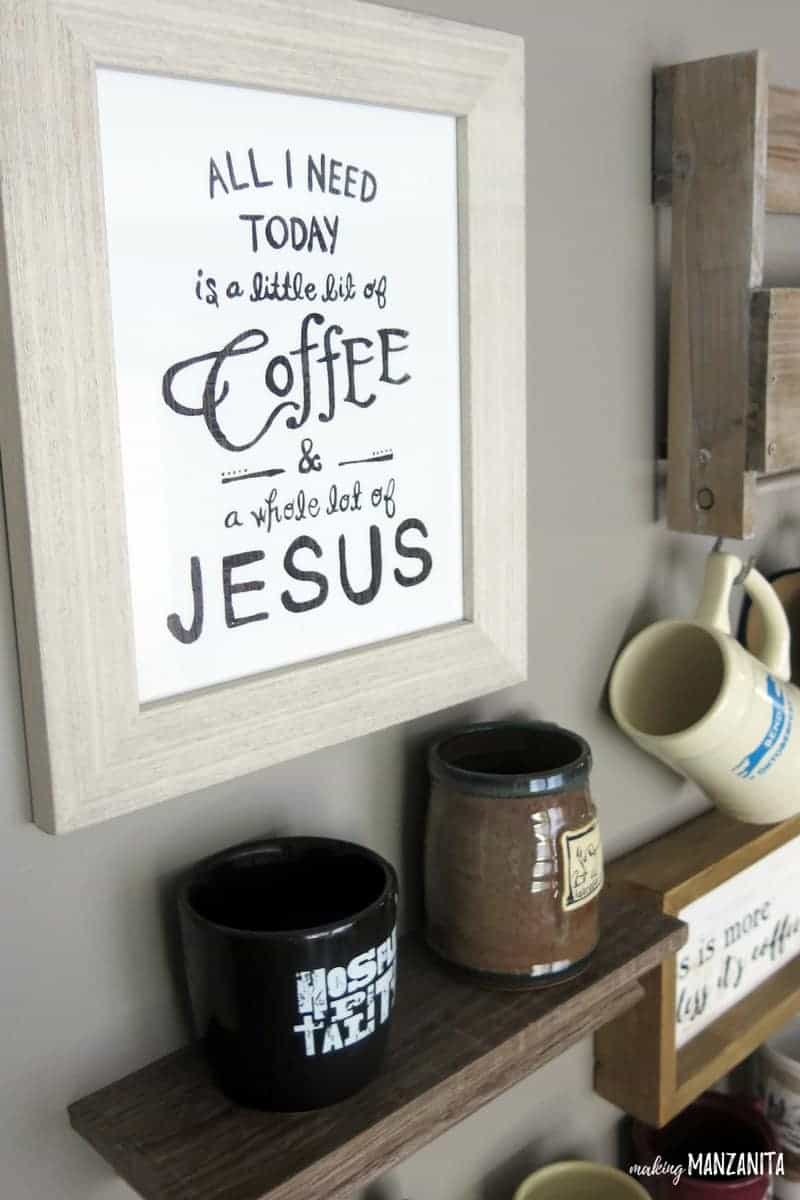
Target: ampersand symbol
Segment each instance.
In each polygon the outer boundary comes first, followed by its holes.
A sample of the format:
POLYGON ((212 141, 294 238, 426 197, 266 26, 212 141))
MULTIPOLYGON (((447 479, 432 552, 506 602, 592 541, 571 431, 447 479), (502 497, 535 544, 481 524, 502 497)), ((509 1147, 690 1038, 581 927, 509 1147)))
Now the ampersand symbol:
POLYGON ((313 446, 313 442, 311 438, 304 438, 301 442, 301 447, 302 455, 298 467, 300 474, 307 474, 312 471, 316 472, 321 471, 322 467, 321 459, 318 454, 312 454, 313 446))

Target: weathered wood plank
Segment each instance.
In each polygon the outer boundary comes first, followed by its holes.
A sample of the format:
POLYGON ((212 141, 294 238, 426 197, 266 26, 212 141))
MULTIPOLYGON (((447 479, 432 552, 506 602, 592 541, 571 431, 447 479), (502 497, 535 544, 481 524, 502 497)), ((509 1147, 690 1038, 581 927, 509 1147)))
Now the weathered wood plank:
POLYGON ((778 288, 758 290, 753 293, 751 321, 751 440, 749 465, 755 470, 771 473, 795 468, 800 465, 800 289, 778 288))
POLYGON ((673 914, 800 834, 800 816, 770 826, 753 826, 735 820, 713 808, 677 828, 615 860, 607 869, 607 880, 611 885, 637 889, 637 898, 644 902, 645 892, 651 896, 651 903, 673 914))
POLYGON ((748 467, 750 289, 760 285, 762 275, 767 101, 764 55, 758 51, 678 65, 672 72, 672 291, 671 296, 667 508, 668 525, 676 530, 740 538, 752 536, 755 475, 748 467))
POLYGON ((766 211, 778 213, 800 214, 800 91, 781 87, 769 87, 768 149, 767 190, 766 211))
POLYGON ((637 1003, 644 994, 636 980, 681 947, 686 937, 685 925, 650 908, 609 896, 603 898, 600 944, 583 975, 540 991, 507 993, 481 990, 447 971, 414 936, 401 943, 398 1003, 388 1059, 381 1077, 355 1097, 330 1109, 295 1115, 266 1114, 232 1105, 213 1085, 200 1052, 190 1047, 155 1063, 70 1106, 71 1123, 144 1198, 158 1200, 337 1200, 368 1182, 595 1029, 637 1003))
POLYGON ((675 968, 673 959, 652 970, 640 981, 644 992, 642 1001, 597 1031, 594 1038, 595 1054, 594 1088, 599 1094, 625 1111, 655 1125, 660 1125, 670 1118, 677 1081, 674 1026, 675 968))
MULTIPOLYGON (((766 211, 775 213, 800 214, 800 90, 776 87, 768 87, 768 102, 766 211)), ((653 169, 652 182, 653 204, 670 205, 672 197, 672 74, 675 67, 665 67, 654 72, 653 109, 653 169)))

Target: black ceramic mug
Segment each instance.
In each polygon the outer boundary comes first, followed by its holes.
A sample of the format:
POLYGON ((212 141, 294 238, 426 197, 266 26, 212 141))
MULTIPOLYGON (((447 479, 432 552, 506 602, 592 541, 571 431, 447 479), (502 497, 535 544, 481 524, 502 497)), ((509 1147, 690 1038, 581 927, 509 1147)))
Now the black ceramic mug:
POLYGON ((393 867, 374 852, 355 844, 326 838, 293 837, 264 840, 233 847, 196 865, 180 887, 179 907, 187 974, 195 1022, 219 1086, 235 1101, 274 1111, 300 1111, 332 1104, 360 1089, 378 1073, 387 1042, 395 994, 397 881, 393 867))

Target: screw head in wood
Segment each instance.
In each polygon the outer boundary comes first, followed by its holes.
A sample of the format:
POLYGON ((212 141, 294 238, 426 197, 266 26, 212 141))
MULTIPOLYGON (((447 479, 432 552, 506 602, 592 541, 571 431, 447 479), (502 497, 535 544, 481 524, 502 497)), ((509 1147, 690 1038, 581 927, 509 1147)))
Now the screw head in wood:
POLYGON ((690 152, 683 150, 678 150, 673 153, 672 160, 672 164, 673 176, 680 178, 686 178, 690 172, 692 162, 690 152))
POLYGON ((698 507, 703 511, 707 511, 713 508, 715 501, 715 497, 713 492, 709 487, 704 487, 698 490, 696 499, 698 507))

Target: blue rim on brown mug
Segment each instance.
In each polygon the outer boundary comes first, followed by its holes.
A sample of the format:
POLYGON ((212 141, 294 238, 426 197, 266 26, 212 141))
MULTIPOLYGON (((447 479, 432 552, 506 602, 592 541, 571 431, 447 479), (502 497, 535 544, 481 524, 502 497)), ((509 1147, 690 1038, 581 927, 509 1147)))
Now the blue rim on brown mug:
POLYGON ((178 902, 185 963, 195 1025, 218 1085, 234 1101, 272 1111, 301 1111, 336 1103, 363 1087, 378 1073, 387 1044, 396 988, 397 877, 393 867, 377 853, 354 843, 321 837, 282 837, 254 841, 229 848, 193 866, 180 886, 178 902))

